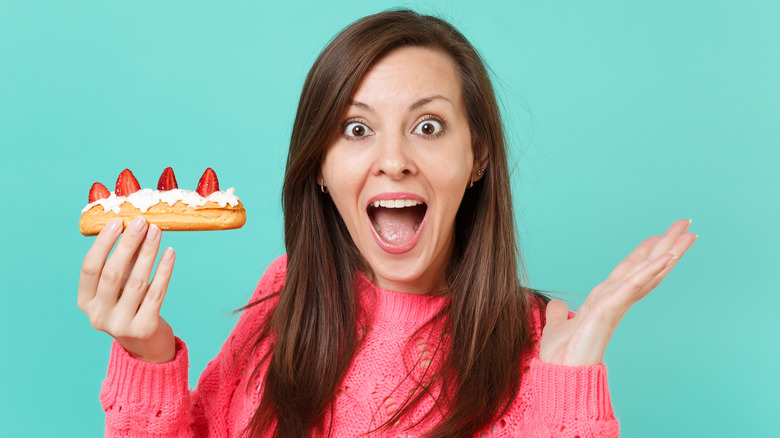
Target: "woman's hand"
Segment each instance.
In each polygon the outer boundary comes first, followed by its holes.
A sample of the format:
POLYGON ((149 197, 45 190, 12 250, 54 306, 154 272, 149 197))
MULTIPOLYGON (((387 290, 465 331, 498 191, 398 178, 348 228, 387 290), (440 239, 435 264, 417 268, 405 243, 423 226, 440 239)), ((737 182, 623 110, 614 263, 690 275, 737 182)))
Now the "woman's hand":
POLYGON ((87 314, 93 328, 106 332, 117 340, 132 356, 145 361, 159 363, 172 360, 175 355, 175 339, 171 327, 160 317, 159 312, 168 286, 174 263, 175 255, 171 247, 164 252, 151 282, 149 280, 159 248, 161 232, 157 226, 148 226, 143 217, 138 217, 131 222, 126 231, 122 234, 122 219, 116 219, 108 223, 98 235, 83 261, 78 290, 78 307, 87 314), (109 258, 109 253, 121 234, 121 239, 109 258))
POLYGON ((642 243, 618 265, 605 281, 592 290, 586 300, 572 319, 568 319, 568 310, 564 301, 554 300, 548 303, 546 310, 546 324, 543 330, 540 346, 540 360, 550 363, 573 366, 601 364, 607 345, 619 323, 630 307, 648 294, 659 284, 696 240, 697 235, 687 232, 690 225, 690 220, 679 220, 672 225, 663 236, 652 236, 642 243))

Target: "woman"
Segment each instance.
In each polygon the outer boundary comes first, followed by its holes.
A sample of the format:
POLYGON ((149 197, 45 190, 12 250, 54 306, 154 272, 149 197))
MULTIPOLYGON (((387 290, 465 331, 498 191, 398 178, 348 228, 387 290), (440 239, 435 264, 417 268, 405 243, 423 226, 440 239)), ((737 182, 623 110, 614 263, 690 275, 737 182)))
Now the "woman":
POLYGON ((602 358, 610 337, 628 308, 655 287, 695 240, 687 221, 677 221, 664 235, 651 237, 634 250, 589 296, 575 317, 561 301, 549 301, 520 284, 504 135, 492 87, 480 57, 464 37, 444 21, 406 11, 391 11, 367 17, 349 26, 328 45, 312 67, 304 85, 292 134, 283 191, 287 255, 272 263, 219 355, 207 366, 195 391, 188 393, 186 348, 158 314, 175 261, 172 249, 165 251, 150 284, 149 280, 160 241, 160 230, 138 219, 122 234, 119 223, 108 224, 85 257, 79 288, 79 304, 95 327, 116 338, 101 398, 107 414, 107 434, 114 436, 411 436, 454 437, 483 433, 499 436, 618 436, 618 426, 611 409, 602 358), (121 234, 116 251, 107 256, 121 234))

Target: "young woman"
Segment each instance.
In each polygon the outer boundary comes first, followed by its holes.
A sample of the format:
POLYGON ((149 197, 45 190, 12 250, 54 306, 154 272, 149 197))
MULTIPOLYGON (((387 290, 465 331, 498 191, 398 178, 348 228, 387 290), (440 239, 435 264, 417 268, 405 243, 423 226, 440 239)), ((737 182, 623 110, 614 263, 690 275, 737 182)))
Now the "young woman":
POLYGON ((407 11, 391 11, 364 18, 345 29, 323 50, 305 81, 293 129, 283 190, 286 253, 269 267, 220 353, 207 367, 193 393, 188 391, 186 346, 158 314, 175 261, 172 249, 165 250, 154 276, 151 272, 160 244, 160 230, 139 218, 123 233, 119 222, 106 225, 85 257, 79 288, 79 305, 95 327, 116 338, 101 398, 107 414, 107 436, 218 436, 222 437, 381 436, 618 436, 618 425, 612 411, 602 359, 609 339, 628 308, 655 288, 695 240, 687 221, 676 221, 663 236, 653 236, 637 247, 587 299, 575 317, 561 301, 551 301, 521 285, 507 161, 499 111, 485 67, 469 42, 445 21, 407 11))

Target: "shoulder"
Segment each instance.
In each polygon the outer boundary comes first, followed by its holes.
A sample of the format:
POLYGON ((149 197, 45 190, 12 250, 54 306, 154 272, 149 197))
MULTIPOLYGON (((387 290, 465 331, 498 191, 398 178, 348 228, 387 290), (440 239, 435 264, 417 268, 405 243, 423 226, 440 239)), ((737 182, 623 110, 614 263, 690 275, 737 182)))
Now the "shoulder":
POLYGON ((284 254, 274 260, 268 267, 263 275, 260 279, 257 285, 250 301, 250 305, 259 300, 263 300, 268 298, 272 295, 277 294, 284 286, 287 270, 287 256, 284 254))
POLYGON ((248 303, 235 312, 241 315, 225 345, 237 349, 253 338, 257 330, 265 325, 265 321, 272 313, 278 301, 279 294, 284 286, 286 275, 287 259, 285 254, 272 261, 260 279, 248 303))
POLYGON ((278 300, 279 295, 285 284, 287 268, 287 259, 286 255, 281 255, 270 264, 260 279, 248 303, 238 311, 243 311, 235 330, 241 331, 249 327, 255 327, 261 324, 274 309, 278 300))

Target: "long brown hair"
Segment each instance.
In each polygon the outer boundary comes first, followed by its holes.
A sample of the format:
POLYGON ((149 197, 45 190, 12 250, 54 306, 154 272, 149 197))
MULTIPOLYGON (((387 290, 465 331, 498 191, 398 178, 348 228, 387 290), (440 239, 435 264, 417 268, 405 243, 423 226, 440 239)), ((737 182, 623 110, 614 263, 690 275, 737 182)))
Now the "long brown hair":
MULTIPOLYGON (((347 27, 329 43, 317 59, 305 80, 293 128, 283 188, 283 204, 288 276, 273 312, 257 335, 257 346, 267 337, 273 337, 273 346, 264 359, 268 361, 260 404, 246 430, 248 436, 259 436, 272 429, 274 437, 295 437, 328 433, 335 394, 360 344, 359 329, 366 324, 356 296, 357 272, 372 273, 353 242, 331 198, 321 193, 316 179, 321 163, 355 88, 371 66, 392 50, 408 45, 442 50, 452 58, 460 75, 475 156, 487 158, 487 169, 483 178, 467 190, 455 220, 455 246, 447 271, 445 294, 449 303, 429 324, 440 324, 448 339, 434 376, 441 390, 433 409, 447 413, 427 434, 431 437, 472 436, 502 416, 517 395, 521 378, 521 354, 530 342, 529 302, 534 292, 521 286, 522 264, 516 242, 509 174, 501 117, 489 76, 480 56, 463 35, 445 21, 406 10, 393 10, 366 17, 347 27)), ((382 428, 408 414, 429 392, 419 391, 402 403, 402 407, 382 428)), ((254 373, 264 372, 260 363, 254 373)))

